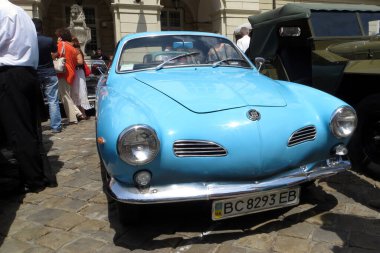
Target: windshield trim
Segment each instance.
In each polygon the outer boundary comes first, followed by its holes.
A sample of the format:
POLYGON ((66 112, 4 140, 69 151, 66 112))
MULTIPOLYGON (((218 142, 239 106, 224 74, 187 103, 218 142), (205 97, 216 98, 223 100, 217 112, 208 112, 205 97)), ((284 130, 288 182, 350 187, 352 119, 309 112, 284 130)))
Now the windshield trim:
MULTIPOLYGON (((197 64, 199 65, 191 64, 183 64, 185 65, 166 66, 160 70, 170 69, 183 68, 207 68, 205 67, 213 68, 212 65, 213 64, 197 64)), ((149 68, 132 70, 120 71, 116 71, 116 73, 121 74, 126 74, 138 72, 154 70, 156 73, 156 67, 151 67, 149 68)), ((251 67, 249 67, 230 65, 221 65, 217 67, 219 68, 223 68, 225 67, 230 68, 234 68, 251 69, 251 70, 255 68, 251 67)))

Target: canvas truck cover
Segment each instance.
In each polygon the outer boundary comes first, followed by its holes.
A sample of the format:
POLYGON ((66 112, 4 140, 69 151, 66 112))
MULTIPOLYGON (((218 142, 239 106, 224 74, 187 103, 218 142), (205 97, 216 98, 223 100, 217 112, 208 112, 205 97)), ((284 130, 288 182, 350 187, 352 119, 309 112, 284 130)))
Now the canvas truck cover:
POLYGON ((380 12, 380 6, 359 4, 355 5, 351 4, 315 4, 311 3, 299 4, 289 3, 282 7, 259 14, 248 17, 248 19, 252 27, 252 36, 250 48, 246 52, 251 59, 253 59, 258 56, 266 58, 271 58, 275 56, 278 47, 277 24, 288 22, 305 20, 309 19, 313 10, 320 11, 341 11, 364 12, 380 12))

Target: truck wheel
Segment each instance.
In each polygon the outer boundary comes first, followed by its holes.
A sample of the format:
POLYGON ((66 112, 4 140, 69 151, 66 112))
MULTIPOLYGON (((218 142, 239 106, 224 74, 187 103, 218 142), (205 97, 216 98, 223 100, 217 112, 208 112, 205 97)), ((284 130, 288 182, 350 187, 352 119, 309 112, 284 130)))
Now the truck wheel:
POLYGON ((354 168, 367 172, 377 177, 380 177, 380 95, 372 95, 361 101, 357 107, 356 110, 358 117, 358 125, 349 145, 349 155, 354 168))
POLYGON ((138 224, 139 220, 139 213, 140 209, 139 205, 135 205, 123 203, 121 202, 116 202, 117 206, 119 218, 120 223, 124 225, 134 225, 138 224))

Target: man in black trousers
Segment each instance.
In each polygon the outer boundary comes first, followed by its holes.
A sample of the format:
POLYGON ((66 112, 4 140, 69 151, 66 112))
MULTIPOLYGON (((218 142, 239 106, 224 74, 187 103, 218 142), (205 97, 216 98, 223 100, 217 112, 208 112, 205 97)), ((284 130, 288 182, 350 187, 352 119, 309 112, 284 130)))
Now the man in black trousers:
POLYGON ((36 71, 38 63, 38 45, 36 31, 32 20, 24 10, 6 0, 2 0, 0 6, 0 114, 0 128, 2 128, 6 140, 13 151, 20 168, 20 177, 22 184, 22 189, 26 192, 39 192, 52 183, 44 174, 43 168, 43 164, 40 153, 41 147, 38 128, 38 111, 39 100, 41 93, 36 71))

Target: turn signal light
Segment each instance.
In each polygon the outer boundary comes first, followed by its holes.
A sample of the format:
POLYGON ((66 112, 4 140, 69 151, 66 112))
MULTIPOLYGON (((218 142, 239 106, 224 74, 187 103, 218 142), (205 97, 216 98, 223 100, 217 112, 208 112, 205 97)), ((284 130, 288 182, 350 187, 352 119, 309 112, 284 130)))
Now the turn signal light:
POLYGON ((106 142, 104 138, 102 137, 98 137, 97 139, 97 143, 100 144, 104 144, 106 142))

